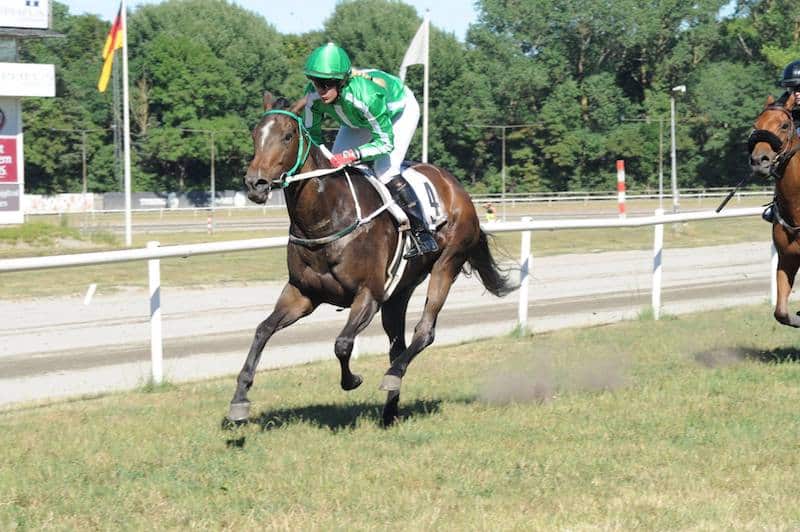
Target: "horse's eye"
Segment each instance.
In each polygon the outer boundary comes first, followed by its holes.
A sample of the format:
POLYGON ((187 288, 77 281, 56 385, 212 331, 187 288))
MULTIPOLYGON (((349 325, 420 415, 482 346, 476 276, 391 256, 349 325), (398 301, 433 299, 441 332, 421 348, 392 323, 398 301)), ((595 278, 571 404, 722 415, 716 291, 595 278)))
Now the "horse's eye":
POLYGON ((283 139, 284 142, 288 142, 293 138, 293 134, 291 133, 286 133, 283 139))
POLYGON ((789 124, 787 123, 783 123, 781 127, 782 130, 787 130, 789 128, 789 124))

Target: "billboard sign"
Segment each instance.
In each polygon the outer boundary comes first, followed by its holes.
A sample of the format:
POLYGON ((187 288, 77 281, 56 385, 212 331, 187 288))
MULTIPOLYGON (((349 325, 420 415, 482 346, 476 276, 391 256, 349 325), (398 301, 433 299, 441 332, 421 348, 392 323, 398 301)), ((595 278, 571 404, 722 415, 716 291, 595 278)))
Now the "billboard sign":
POLYGON ((54 65, 50 64, 0 63, 0 96, 28 96, 55 97, 55 72, 54 65))
POLYGON ((0 184, 0 211, 5 212, 10 212, 19 211, 20 209, 21 198, 20 187, 16 184, 0 184))
POLYGON ((23 134, 0 136, 0 224, 18 224, 24 222, 24 213, 22 209, 24 186, 23 139, 23 134))
POLYGON ((18 140, 16 136, 0 136, 0 183, 15 183, 19 182, 19 175, 18 168, 20 167, 21 157, 18 147, 18 140))
POLYGON ((5 27, 36 29, 49 29, 50 25, 50 0, 0 0, 0 27, 5 27))

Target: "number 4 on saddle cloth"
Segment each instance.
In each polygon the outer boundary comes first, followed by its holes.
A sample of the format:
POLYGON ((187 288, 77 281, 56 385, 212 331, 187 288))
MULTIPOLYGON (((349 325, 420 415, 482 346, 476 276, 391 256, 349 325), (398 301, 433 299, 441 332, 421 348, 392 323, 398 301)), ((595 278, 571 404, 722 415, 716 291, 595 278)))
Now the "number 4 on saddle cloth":
MULTIPOLYGON (((427 177, 413 168, 411 162, 405 162, 400 170, 403 178, 411 187, 422 208, 424 215, 424 222, 431 231, 435 231, 445 223, 447 219, 446 214, 442 208, 438 193, 427 177)), ((367 178, 380 195, 384 203, 389 205, 387 209, 397 222, 400 230, 405 231, 410 229, 408 214, 394 202, 388 188, 376 178, 373 172, 367 165, 355 165, 367 178)))

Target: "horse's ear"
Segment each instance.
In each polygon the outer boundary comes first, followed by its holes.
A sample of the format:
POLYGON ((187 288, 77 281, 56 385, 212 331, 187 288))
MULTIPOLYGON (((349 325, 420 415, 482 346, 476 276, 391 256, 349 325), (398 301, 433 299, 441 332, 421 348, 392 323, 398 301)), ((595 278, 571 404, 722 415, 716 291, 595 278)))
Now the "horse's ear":
POLYGON ((267 91, 265 91, 263 95, 263 106, 265 111, 268 111, 272 109, 274 102, 274 98, 271 92, 267 91))
POLYGON ((789 93, 784 104, 784 108, 790 112, 794 109, 795 105, 795 94, 796 94, 794 90, 790 91, 789 92, 789 93))
POLYGON ((765 105, 765 108, 770 106, 774 104, 776 102, 772 94, 768 95, 765 105))
POLYGON ((292 104, 290 110, 295 114, 299 115, 300 113, 304 108, 307 102, 307 97, 303 97, 292 104))

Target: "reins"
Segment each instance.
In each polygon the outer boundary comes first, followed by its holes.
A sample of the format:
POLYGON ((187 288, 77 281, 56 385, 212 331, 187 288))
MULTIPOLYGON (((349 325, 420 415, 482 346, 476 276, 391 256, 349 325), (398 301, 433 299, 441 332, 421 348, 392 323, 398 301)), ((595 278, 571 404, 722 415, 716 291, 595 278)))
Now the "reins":
POLYGON ((313 139, 299 116, 289 111, 276 109, 263 112, 262 117, 272 114, 279 114, 288 116, 296 121, 300 135, 296 162, 290 170, 282 173, 275 188, 280 188, 284 189, 293 183, 334 174, 342 170, 347 181, 349 190, 354 201, 356 213, 356 220, 350 225, 339 231, 324 237, 310 239, 298 237, 289 232, 289 241, 293 243, 307 247, 321 246, 337 240, 351 233, 361 226, 367 224, 388 208, 390 204, 386 203, 362 219, 361 207, 350 175, 346 168, 324 168, 298 174, 294 173, 304 165, 310 153, 311 145, 318 145, 313 139))

